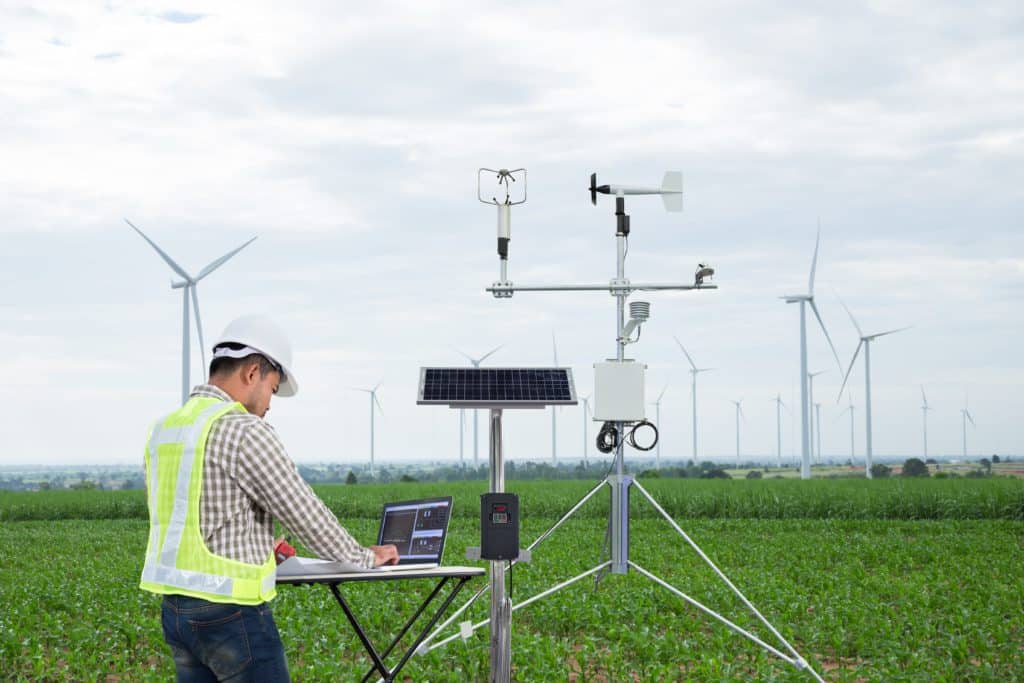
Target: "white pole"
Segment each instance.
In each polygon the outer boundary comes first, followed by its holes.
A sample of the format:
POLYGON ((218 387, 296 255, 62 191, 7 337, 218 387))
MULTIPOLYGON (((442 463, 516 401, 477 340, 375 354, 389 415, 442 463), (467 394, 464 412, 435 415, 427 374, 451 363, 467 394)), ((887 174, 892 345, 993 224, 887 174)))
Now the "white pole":
POLYGON ((460 409, 459 414, 459 453, 460 457, 459 459, 461 468, 465 468, 464 453, 464 433, 465 411, 464 409, 460 409))
POLYGON ((692 418, 693 440, 693 461, 694 465, 698 465, 698 455, 697 416, 697 395, 696 388, 697 370, 691 370, 692 380, 692 418))
POLYGON ((375 393, 370 391, 370 473, 372 478, 374 475, 374 460, 375 456, 374 429, 374 399, 375 393))
POLYGON ((190 389, 190 341, 189 308, 189 284, 183 288, 183 312, 182 335, 182 406, 188 400, 190 389))
POLYGON ((800 300, 800 347, 801 355, 800 359, 801 365, 800 373, 801 383, 801 479, 810 479, 809 431, 809 419, 807 371, 806 321, 805 301, 800 300))
POLYGON ((866 475, 869 479, 873 478, 871 470, 873 462, 872 437, 871 395, 870 368, 870 340, 865 340, 864 344, 865 356, 866 405, 865 403, 866 418, 866 475))

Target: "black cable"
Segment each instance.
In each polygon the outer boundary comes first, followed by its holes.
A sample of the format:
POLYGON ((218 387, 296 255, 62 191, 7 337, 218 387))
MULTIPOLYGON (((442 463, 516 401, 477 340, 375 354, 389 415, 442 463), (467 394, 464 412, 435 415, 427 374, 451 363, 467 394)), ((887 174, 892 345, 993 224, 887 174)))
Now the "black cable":
POLYGON ((642 420, 632 427, 627 433, 625 437, 626 443, 635 449, 642 451, 651 451, 657 443, 659 435, 657 427, 648 420, 642 420), (653 441, 647 446, 641 446, 636 441, 636 430, 642 427, 650 427, 654 433, 653 441))
POLYGON ((596 439, 596 446, 599 451, 603 453, 610 453, 616 449, 619 444, 619 436, 614 422, 607 421, 602 424, 596 439))

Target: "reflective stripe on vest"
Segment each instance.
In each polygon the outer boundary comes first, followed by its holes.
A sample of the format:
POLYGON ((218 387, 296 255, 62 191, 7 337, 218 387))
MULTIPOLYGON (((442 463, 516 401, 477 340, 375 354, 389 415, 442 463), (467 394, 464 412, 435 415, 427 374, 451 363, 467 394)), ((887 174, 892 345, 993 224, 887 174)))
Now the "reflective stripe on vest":
POLYGON ((230 412, 244 410, 239 404, 226 402, 213 398, 194 397, 180 409, 159 422, 153 429, 147 448, 148 480, 147 492, 150 515, 150 532, 146 560, 142 575, 141 588, 158 593, 181 593, 218 602, 257 604, 273 599, 275 592, 276 565, 271 553, 264 565, 253 565, 215 555, 208 550, 199 530, 199 498, 201 494, 205 441, 215 420, 230 412), (171 459, 163 463, 159 452, 161 447, 182 448, 180 456, 166 455, 171 459), (165 477, 174 477, 173 492, 166 487, 170 480, 161 483, 159 475, 162 463, 165 477), (162 520, 169 508, 170 513, 165 525, 162 520), (176 458, 178 467, 172 469, 176 458))

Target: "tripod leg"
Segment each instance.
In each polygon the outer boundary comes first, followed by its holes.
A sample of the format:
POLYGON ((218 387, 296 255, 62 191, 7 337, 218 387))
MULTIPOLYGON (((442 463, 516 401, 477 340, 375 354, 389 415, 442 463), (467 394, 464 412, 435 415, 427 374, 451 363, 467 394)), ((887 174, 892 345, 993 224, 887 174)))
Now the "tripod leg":
MULTIPOLYGON (((806 668, 821 682, 819 675, 811 669, 803 658, 731 581, 675 521, 635 479, 632 483, 648 501, 684 539, 747 607, 784 646, 792 655, 792 659, 771 648, 774 653, 801 669, 806 668)), ((675 592, 685 599, 691 601, 685 595, 648 573, 642 570, 631 562, 632 566, 654 580, 675 592)), ((748 633, 742 632, 748 637, 754 639, 764 647, 769 647, 748 633)), ((732 623, 709 611, 708 612, 728 625, 732 623)), ((699 603, 693 603, 697 606, 703 608, 699 603)), ((730 625, 735 630, 740 628, 730 625)))
MULTIPOLYGON (((430 645, 432 640, 452 623, 465 611, 477 601, 482 595, 490 590, 489 585, 484 585, 475 592, 473 596, 457 609, 424 640, 420 647, 421 652, 427 652, 452 640, 454 638, 448 638, 434 646, 430 645)), ((527 547, 527 550, 532 550, 546 539, 607 483, 607 478, 598 483, 563 515, 559 520, 527 547)), ((519 560, 513 560, 512 565, 516 564, 519 560)))

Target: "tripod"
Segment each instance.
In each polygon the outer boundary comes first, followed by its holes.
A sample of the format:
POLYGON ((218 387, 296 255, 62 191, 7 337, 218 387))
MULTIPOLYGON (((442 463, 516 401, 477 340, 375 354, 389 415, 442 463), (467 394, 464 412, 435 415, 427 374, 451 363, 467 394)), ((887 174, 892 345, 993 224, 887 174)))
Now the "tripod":
MULTIPOLYGON (((598 580, 606 574, 626 574, 631 569, 653 581, 681 599, 800 670, 806 669, 819 683, 825 682, 633 476, 625 473, 624 456, 626 421, 613 421, 616 436, 612 472, 599 482, 529 546, 521 557, 527 556, 604 487, 609 486, 610 504, 608 527, 610 554, 608 560, 601 559, 596 566, 514 605, 505 596, 505 562, 492 560, 490 585, 481 588, 423 641, 418 651, 424 653, 443 646, 458 637, 467 638, 477 629, 489 624, 491 629, 491 681, 504 683, 510 680, 511 660, 511 613, 591 576, 598 580), (634 487, 713 570, 781 644, 784 652, 734 623, 644 568, 629 558, 629 495, 634 487), (463 622, 458 633, 434 642, 435 638, 488 590, 492 591, 490 618, 475 624, 463 622)), ((616 194, 617 277, 607 284, 589 285, 584 284, 517 286, 506 280, 505 254, 502 260, 502 280, 487 289, 498 298, 508 298, 516 291, 609 291, 617 300, 616 361, 625 362, 625 346, 630 343, 629 334, 638 324, 636 318, 627 325, 625 321, 625 300, 634 291, 712 289, 714 285, 704 284, 699 273, 693 284, 634 284, 625 278, 625 264, 630 226, 624 207, 624 194, 662 194, 656 190, 608 186, 596 187, 596 179, 591 176, 591 194, 596 204, 596 192, 616 194)), ((490 483, 492 492, 504 491, 504 461, 502 443, 502 410, 492 409, 490 415, 490 483)), ((499 226, 502 221, 501 213, 503 205, 499 204, 499 226)), ((509 569, 519 560, 508 562, 509 569)))

